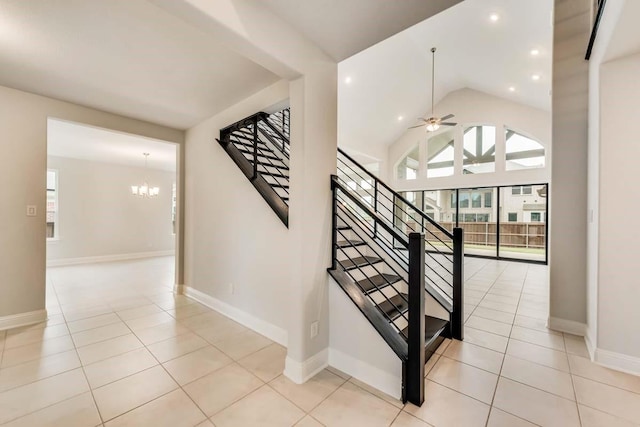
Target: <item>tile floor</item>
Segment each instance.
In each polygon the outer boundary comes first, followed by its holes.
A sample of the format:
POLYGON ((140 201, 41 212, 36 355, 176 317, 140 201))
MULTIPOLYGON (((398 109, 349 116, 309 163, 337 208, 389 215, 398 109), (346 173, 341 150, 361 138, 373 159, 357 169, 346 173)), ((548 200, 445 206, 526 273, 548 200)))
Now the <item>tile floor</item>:
POLYGON ((400 403, 329 367, 304 385, 294 385, 282 375, 286 349, 186 297, 172 295, 172 258, 158 259, 49 269, 47 303, 50 316, 46 323, 0 333, 0 426, 173 426, 400 426, 404 427, 437 426, 627 426, 640 425, 640 379, 591 364, 581 338, 546 330, 547 299, 546 266, 468 259, 466 263, 466 341, 446 341, 427 365, 426 402, 421 408, 400 403))

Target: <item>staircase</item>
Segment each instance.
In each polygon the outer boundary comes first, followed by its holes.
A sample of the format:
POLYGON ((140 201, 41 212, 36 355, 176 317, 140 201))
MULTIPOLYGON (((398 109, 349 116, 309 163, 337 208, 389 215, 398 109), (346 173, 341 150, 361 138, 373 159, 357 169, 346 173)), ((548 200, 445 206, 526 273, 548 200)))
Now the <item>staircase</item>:
POLYGON ((288 228, 289 178, 289 158, 290 154, 289 131, 289 109, 287 109, 270 115, 261 111, 221 130, 220 136, 217 140, 281 220, 288 228))
MULTIPOLYGON (((342 150, 337 151, 337 175, 332 176, 333 205, 332 256, 329 273, 400 359, 403 365, 402 399, 420 406, 424 400, 424 366, 445 338, 463 339, 463 230, 458 228, 447 230, 377 178, 342 150)), ((286 109, 273 114, 257 113, 222 129, 217 140, 281 220, 288 227, 290 135, 290 110, 286 109)))
POLYGON ((419 406, 424 402, 424 365, 445 338, 463 339, 463 229, 447 230, 378 179, 342 150, 338 149, 337 175, 332 177, 333 205, 333 253, 330 274, 401 360, 403 364, 403 399, 419 406))

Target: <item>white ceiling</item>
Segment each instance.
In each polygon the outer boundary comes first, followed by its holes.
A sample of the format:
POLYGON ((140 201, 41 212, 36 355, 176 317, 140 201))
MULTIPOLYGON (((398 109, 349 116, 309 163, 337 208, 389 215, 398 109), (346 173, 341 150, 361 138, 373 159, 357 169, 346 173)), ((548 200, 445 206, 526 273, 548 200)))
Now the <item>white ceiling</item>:
POLYGON ((72 158, 137 167, 144 167, 144 158, 143 153, 149 153, 148 162, 148 168, 169 171, 176 171, 176 144, 161 141, 152 139, 79 124, 55 119, 48 119, 47 132, 48 155, 72 158))
POLYGON ((378 0, 259 0, 260 4, 265 4, 275 13, 288 22, 302 34, 312 41, 336 61, 343 60, 461 1, 462 0, 404 0, 400 1, 378 0))
POLYGON ((177 128, 185 129, 226 108, 278 80, 277 76, 256 64, 218 44, 207 35, 145 0, 94 1, 80 0, 1 0, 0 5, 0 84, 27 91, 177 128))
MULTIPOLYGON (((466 0, 344 61, 339 64, 339 144, 366 152, 381 152, 404 133, 407 127, 417 124, 416 119, 429 113, 431 100, 431 47, 437 47, 436 60, 436 102, 450 92, 466 87, 548 111, 551 107, 552 17, 553 0, 466 0), (494 13, 499 14, 498 22, 492 22, 489 16, 494 13), (541 53, 534 58, 529 52, 536 48, 541 53), (540 81, 532 81, 532 74, 540 74, 540 81), (350 85, 344 82, 348 76, 352 79, 350 85), (513 93, 508 90, 511 85, 516 89, 513 93)), ((442 115, 456 111, 435 111, 442 115)))

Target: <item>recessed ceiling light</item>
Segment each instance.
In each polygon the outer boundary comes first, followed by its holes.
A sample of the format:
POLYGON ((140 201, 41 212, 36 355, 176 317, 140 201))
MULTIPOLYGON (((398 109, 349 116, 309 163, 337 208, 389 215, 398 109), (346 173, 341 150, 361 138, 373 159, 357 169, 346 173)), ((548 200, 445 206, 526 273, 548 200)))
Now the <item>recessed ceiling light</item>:
POLYGON ((541 77, 539 74, 534 74, 531 76, 532 80, 537 81, 539 81, 541 77))
POLYGON ((507 89, 511 92, 515 92, 516 90, 517 89, 513 86, 511 86, 507 89))
POLYGON ((352 78, 349 76, 347 76, 344 80, 344 81, 346 84, 350 84, 352 82, 352 78))
POLYGON ((398 116, 398 121, 401 121, 405 118, 403 116, 398 116))
POLYGON ((531 55, 534 56, 538 56, 540 53, 541 52, 537 49, 532 49, 530 52, 531 55))
POLYGON ((492 13, 489 17, 489 19, 493 22, 497 22, 500 18, 498 14, 496 13, 492 13))

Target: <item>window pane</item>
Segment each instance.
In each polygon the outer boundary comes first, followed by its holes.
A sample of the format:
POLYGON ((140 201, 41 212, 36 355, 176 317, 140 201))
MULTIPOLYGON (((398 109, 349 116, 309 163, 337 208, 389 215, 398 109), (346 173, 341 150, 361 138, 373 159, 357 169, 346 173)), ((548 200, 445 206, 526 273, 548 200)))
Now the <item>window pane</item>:
POLYGON ((474 191, 472 194, 472 207, 475 208, 480 208, 481 206, 481 193, 478 191, 474 191))
POLYGON ((493 207, 492 201, 495 196, 496 188, 484 188, 482 189, 471 189, 459 190, 460 197, 459 216, 459 227, 464 228, 464 247, 465 253, 478 255, 493 256, 497 256, 496 240, 497 222, 497 208, 493 207), (483 194, 485 198, 485 203, 489 199, 489 206, 483 206, 482 199, 483 194))
POLYGON ((547 189, 546 185, 534 186, 517 186, 522 191, 513 196, 513 191, 506 187, 501 194, 501 204, 506 214, 501 216, 500 235, 499 257, 544 261, 546 256, 546 226, 545 222, 547 189), (528 192, 525 197, 524 192, 528 192))
POLYGON ((505 133, 506 143, 506 171, 515 170, 537 168, 543 168, 545 165, 545 151, 543 145, 532 139, 519 134, 512 130, 506 129, 505 133))
POLYGON ((521 194, 521 187, 517 186, 516 187, 512 187, 511 190, 512 195, 517 195, 521 194))
POLYGON ((475 126, 466 129, 464 133, 463 140, 464 153, 463 158, 463 174, 491 173, 495 171, 495 144, 496 128, 493 126, 475 126))
POLYGON ((485 208, 489 208, 492 207, 492 198, 493 192, 485 192, 484 197, 484 206, 485 208))
POLYGON ((47 170, 47 190, 56 190, 56 171, 51 170, 47 170))
POLYGON ((469 193, 465 192, 463 194, 462 191, 459 195, 460 199, 459 206, 461 208, 468 208, 469 206, 469 193))
POLYGON ((449 131, 437 135, 429 139, 427 143, 427 178, 450 176, 454 174, 454 131, 449 131))
POLYGON ((58 230, 57 231, 58 215, 58 204, 57 181, 57 171, 53 170, 47 170, 47 185, 46 216, 46 236, 48 239, 57 238, 58 230))
POLYGON ((397 179, 402 180, 412 180, 417 178, 417 176, 419 165, 419 149, 417 144, 412 151, 398 164, 396 172, 397 174, 397 179))
POLYGON ((455 190, 452 190, 450 196, 450 206, 451 208, 455 208, 456 206, 456 195, 455 190))

